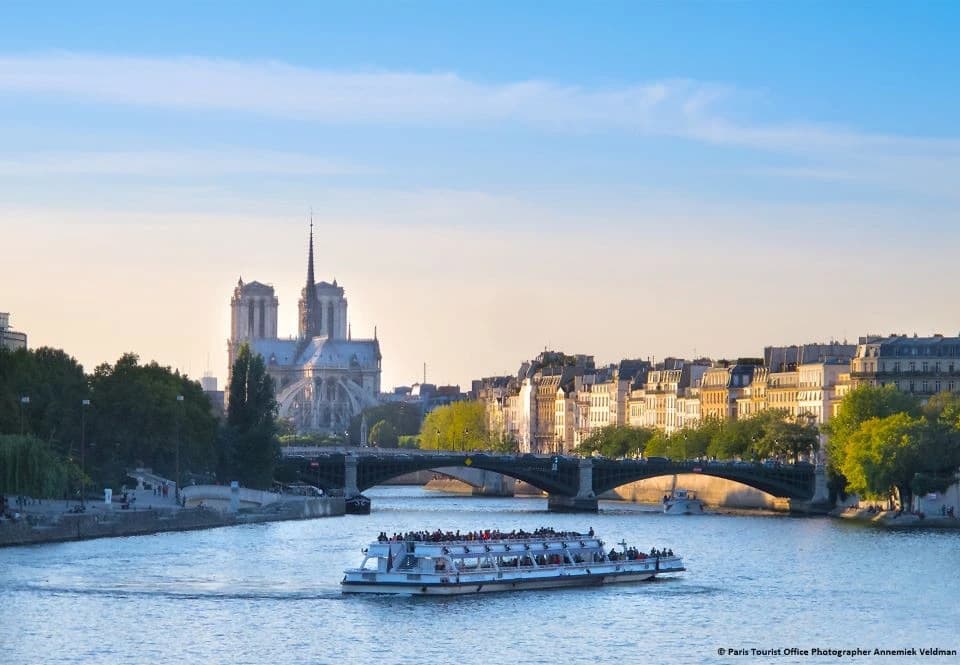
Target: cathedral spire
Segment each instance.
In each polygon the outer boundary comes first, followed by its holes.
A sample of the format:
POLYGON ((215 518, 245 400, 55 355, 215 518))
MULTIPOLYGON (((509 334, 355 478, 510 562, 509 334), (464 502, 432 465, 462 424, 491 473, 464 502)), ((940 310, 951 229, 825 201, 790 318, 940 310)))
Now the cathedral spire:
POLYGON ((321 306, 317 299, 314 266, 313 217, 311 208, 308 255, 307 277, 300 304, 300 312, 299 331, 301 339, 309 339, 321 335, 321 306))
POLYGON ((312 210, 311 208, 310 219, 309 244, 308 258, 307 279, 306 287, 309 295, 315 295, 315 289, 314 256, 313 229, 313 219, 312 210))

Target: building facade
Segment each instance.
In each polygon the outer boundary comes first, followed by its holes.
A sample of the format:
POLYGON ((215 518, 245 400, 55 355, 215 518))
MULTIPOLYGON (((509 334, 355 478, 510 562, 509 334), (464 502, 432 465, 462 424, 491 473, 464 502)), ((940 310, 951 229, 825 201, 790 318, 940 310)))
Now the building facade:
POLYGON ((882 386, 891 385, 902 391, 925 398, 942 391, 960 392, 960 337, 947 337, 940 335, 925 337, 895 335, 888 337, 861 337, 850 365, 850 378, 853 389, 862 385, 882 386))
POLYGON ((5 312, 0 312, 0 348, 5 348, 10 350, 23 349, 27 348, 27 336, 25 333, 12 330, 10 326, 10 314, 5 312))

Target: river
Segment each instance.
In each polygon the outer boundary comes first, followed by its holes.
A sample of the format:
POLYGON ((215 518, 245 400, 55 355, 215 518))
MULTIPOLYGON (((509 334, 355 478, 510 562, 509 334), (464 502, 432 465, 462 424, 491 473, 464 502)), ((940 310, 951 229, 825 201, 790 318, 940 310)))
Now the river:
MULTIPOLYGON (((838 662, 830 656, 717 655, 721 649, 960 649, 960 532, 886 532, 830 519, 743 515, 663 516, 652 506, 602 501, 600 515, 550 514, 543 499, 497 499, 438 495, 410 486, 372 489, 373 514, 0 550, 0 662, 11 665, 39 663, 292 663, 393 664, 591 663, 838 662), (423 529, 535 528, 545 525, 584 532, 591 526, 609 544, 625 539, 641 548, 668 547, 683 555, 689 571, 674 579, 642 584, 573 590, 534 591, 453 598, 342 597, 338 589, 342 570, 360 563, 360 548, 381 532, 423 529)), ((882 662, 958 662, 956 657, 924 658, 884 657, 882 662)))

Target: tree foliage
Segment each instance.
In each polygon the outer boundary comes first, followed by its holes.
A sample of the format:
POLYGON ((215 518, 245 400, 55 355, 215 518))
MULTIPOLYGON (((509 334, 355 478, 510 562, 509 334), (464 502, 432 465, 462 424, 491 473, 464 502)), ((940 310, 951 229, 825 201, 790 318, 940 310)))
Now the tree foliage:
POLYGON ((399 443, 399 436, 393 426, 387 420, 381 420, 374 424, 369 433, 369 444, 383 448, 397 448, 399 443))
POLYGON ((491 435, 487 427, 487 421, 484 403, 477 401, 462 401, 438 407, 428 413, 421 426, 419 439, 421 448, 440 450, 497 450, 504 445, 501 438, 491 435))
POLYGON ((0 435, 0 495, 21 495, 42 498, 59 498, 68 494, 72 496, 75 490, 80 487, 80 470, 76 465, 66 461, 47 442, 33 436, 7 435, 0 435))
POLYGON ((354 416, 351 420, 348 432, 350 445, 359 445, 362 419, 366 418, 369 427, 382 420, 390 423, 399 436, 407 436, 419 434, 421 426, 422 414, 419 405, 402 402, 391 402, 367 408, 360 415, 354 416))
POLYGON ((210 404, 199 383, 154 362, 142 366, 137 355, 127 353, 112 365, 104 363, 96 368, 91 379, 91 403, 87 413, 86 454, 87 466, 105 486, 117 486, 127 482, 126 471, 130 467, 145 466, 164 476, 174 479, 178 454, 181 476, 186 471, 201 473, 212 471, 215 464, 216 421, 211 412, 210 404))
POLYGON ((610 458, 631 457, 643 454, 649 441, 654 437, 656 431, 648 428, 636 428, 625 426, 607 426, 594 431, 581 443, 580 448, 584 454, 596 453, 610 458))
POLYGON ((874 418, 882 418, 899 413, 905 413, 911 416, 917 416, 920 412, 920 402, 912 395, 901 392, 892 386, 877 387, 861 386, 847 394, 842 401, 836 414, 827 425, 826 429, 830 437, 827 446, 829 471, 833 474, 843 475, 841 470, 845 465, 845 458, 848 441, 859 429, 862 424, 874 418))
POLYGON ((941 491, 952 482, 960 461, 960 399, 956 395, 942 394, 934 396, 923 405, 913 396, 901 393, 890 387, 861 387, 846 396, 830 429, 832 436, 829 447, 831 466, 846 484, 846 488, 864 496, 878 498, 897 498, 902 506, 910 506, 913 495, 933 491, 941 491))
POLYGON ((232 368, 226 426, 221 434, 219 454, 220 477, 226 480, 236 480, 245 486, 265 489, 272 485, 274 472, 279 456, 279 445, 277 439, 276 413, 277 409, 273 380, 267 373, 262 356, 252 353, 248 345, 244 344, 239 350, 232 368))
POLYGON ((12 351, 0 347, 0 433, 17 434, 21 433, 21 412, 23 417, 23 433, 46 441, 55 453, 67 458, 78 449, 81 436, 81 416, 82 400, 90 398, 88 382, 82 367, 76 360, 61 350, 43 347, 33 350, 20 349, 12 351), (23 396, 30 398, 29 404, 20 404, 23 396))

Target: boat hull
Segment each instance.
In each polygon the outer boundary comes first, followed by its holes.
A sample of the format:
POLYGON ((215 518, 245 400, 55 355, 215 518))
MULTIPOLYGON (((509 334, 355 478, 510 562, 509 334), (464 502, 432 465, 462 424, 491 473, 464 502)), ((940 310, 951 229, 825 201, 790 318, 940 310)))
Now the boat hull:
POLYGON ((357 580, 345 579, 342 583, 342 593, 347 594, 376 594, 399 595, 444 596, 528 590, 578 587, 642 582, 651 580, 659 574, 681 572, 685 569, 681 565, 652 570, 614 571, 590 573, 582 572, 545 577, 501 579, 492 577, 485 579, 451 579, 446 582, 386 580, 357 580))
POLYGON ((679 500, 672 500, 664 504, 664 513, 672 515, 698 515, 704 513, 703 503, 699 500, 695 499, 683 499, 679 500))

